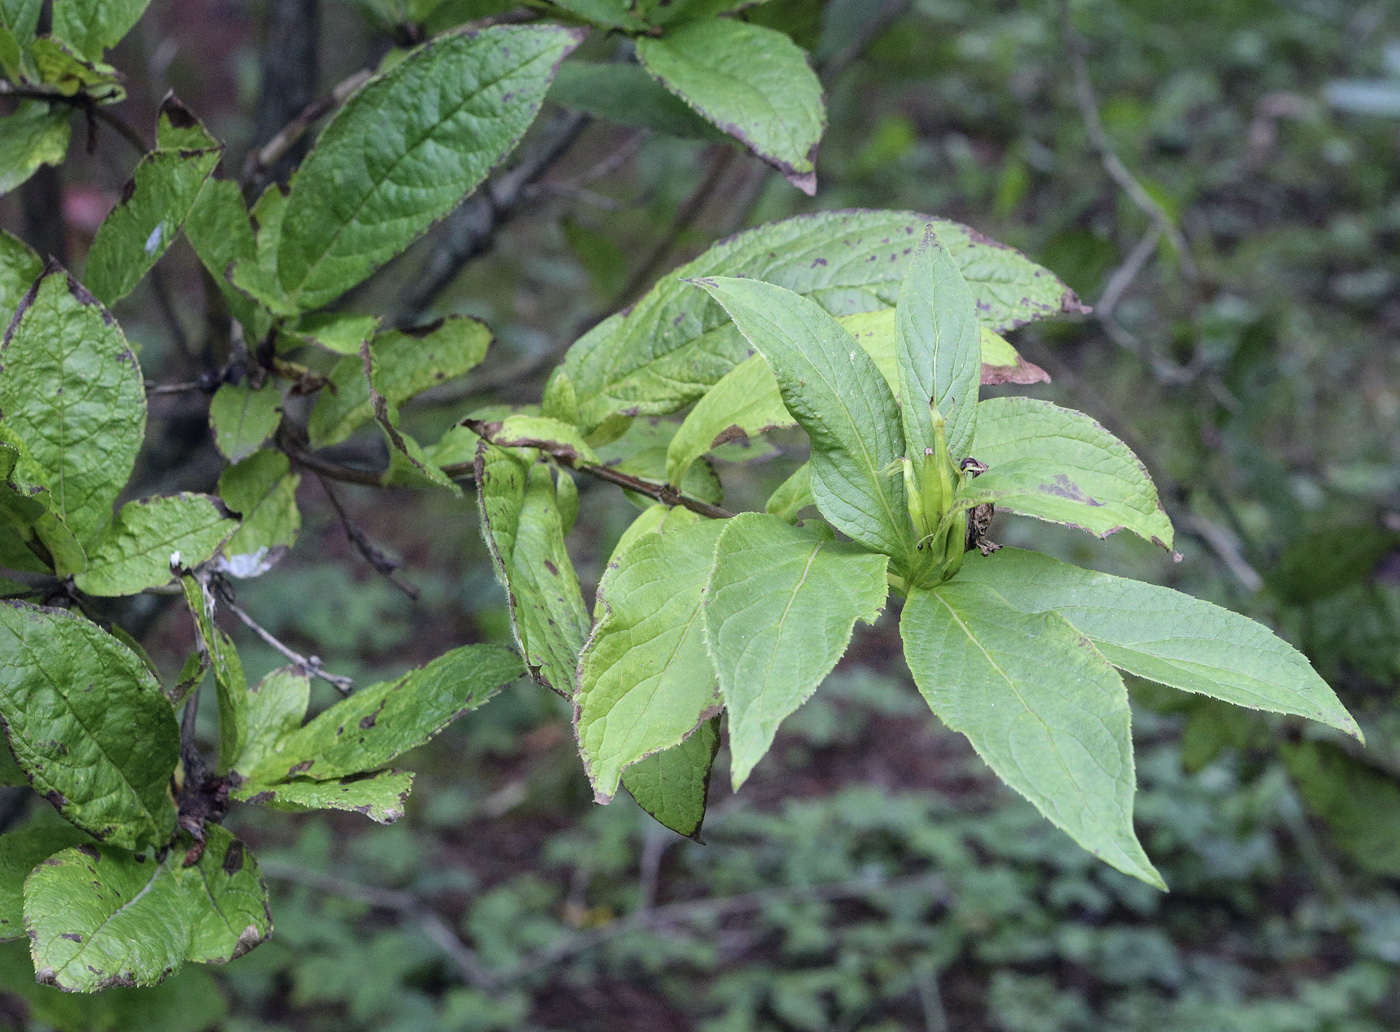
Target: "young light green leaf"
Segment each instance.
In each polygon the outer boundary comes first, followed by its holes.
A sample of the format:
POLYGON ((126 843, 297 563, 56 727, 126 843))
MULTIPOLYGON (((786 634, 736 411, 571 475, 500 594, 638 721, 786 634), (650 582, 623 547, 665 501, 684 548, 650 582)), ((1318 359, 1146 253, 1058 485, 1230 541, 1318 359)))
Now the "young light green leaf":
MULTIPOLYGON (((667 457, 678 428, 676 423, 654 418, 637 418, 631 420, 624 433, 614 441, 597 447, 597 455, 602 464, 615 470, 659 485, 667 481, 667 457)), ((718 506, 723 500, 723 487, 712 465, 698 457, 690 462, 678 485, 684 495, 718 506)), ((648 508, 655 499, 639 493, 626 492, 626 497, 641 508, 648 508)))
POLYGON ((98 104, 112 104, 122 101, 126 95, 121 75, 111 66, 95 60, 84 58, 65 43, 53 36, 41 35, 30 45, 30 56, 42 82, 66 97, 75 97, 81 94, 88 101, 98 104))
POLYGON ((570 466, 585 464, 597 465, 600 461, 577 427, 549 417, 525 415, 511 415, 500 421, 468 419, 464 423, 485 440, 500 448, 521 448, 538 450, 570 466))
POLYGON ((811 463, 804 462, 781 484, 774 491, 765 505, 765 512, 789 523, 795 522, 800 511, 807 506, 816 504, 811 487, 811 463))
POLYGON ((219 277, 236 290, 273 313, 283 316, 297 316, 301 311, 287 296, 278 277, 278 256, 287 204, 287 196, 275 181, 267 187, 254 205, 250 213, 251 225, 255 230, 254 253, 252 258, 239 254, 231 265, 225 266, 219 277))
POLYGON ((113 524, 92 540, 87 551, 87 568, 74 579, 77 586, 87 593, 100 596, 130 595, 168 583, 172 579, 171 564, 195 567, 210 558, 225 539, 237 529, 237 523, 229 518, 218 499, 207 495, 185 493, 155 497, 129 502, 122 508, 113 524))
POLYGON ((63 161, 69 144, 71 110, 64 104, 51 104, 41 101, 21 101, 13 112, 0 118, 0 194, 8 193, 27 181, 42 164, 56 165, 63 161))
POLYGON ((981 385, 990 386, 1005 384, 1029 385, 1035 383, 1049 383, 1051 378, 1042 368, 1024 359, 1013 345, 984 324, 980 329, 981 371, 981 385))
POLYGON ((368 388, 374 417, 382 432, 390 449, 388 466, 380 479, 383 486, 405 486, 422 489, 440 487, 460 496, 462 490, 442 469, 431 462, 422 446, 410 435, 401 430, 398 405, 385 396, 381 384, 380 362, 368 343, 362 344, 359 358, 368 388))
MULTIPOLYGON (((378 385, 388 401, 396 406, 433 386, 466 373, 482 361, 492 338, 489 328, 474 318, 455 316, 413 330, 391 330, 375 335, 370 346, 374 354, 378 385)), ((362 361, 357 354, 337 362, 330 375, 331 390, 322 390, 308 422, 308 430, 311 446, 319 448, 342 442, 374 415, 362 361)))
POLYGON ((756 354, 738 365, 716 383, 696 404, 672 439, 667 451, 666 474, 671 486, 678 486, 695 460, 727 442, 782 427, 796 425, 784 404, 771 368, 762 355, 756 354))
POLYGON ((742 513, 725 522, 702 603, 706 642, 728 713, 732 786, 737 790, 770 747, 780 723, 810 697, 845 652, 857 620, 874 624, 886 600, 888 558, 839 541, 825 524, 814 521, 798 528, 767 514, 742 513))
POLYGON ((0 229, 0 327, 7 327, 23 297, 32 284, 43 272, 43 264, 36 253, 18 238, 0 229))
POLYGON ((641 808, 670 830, 698 841, 705 814, 712 766, 720 744, 719 725, 721 719, 717 716, 703 722, 680 744, 653 754, 625 769, 620 780, 641 808))
POLYGON ((185 868, 180 851, 171 851, 159 861, 106 845, 70 847, 38 865, 25 883, 25 919, 38 981, 69 991, 91 992, 112 986, 144 986, 158 983, 186 962, 223 963, 242 955, 266 939, 271 932, 266 889, 256 862, 243 844, 219 825, 207 825, 208 844, 198 862, 185 868))
POLYGON ((305 345, 313 345, 336 354, 357 356, 364 343, 373 339, 379 330, 379 317, 349 312, 322 311, 305 315, 297 320, 294 327, 286 326, 279 329, 277 346, 279 352, 286 352, 305 345))
POLYGON ((221 385, 210 403, 209 419, 216 446, 230 463, 237 463, 251 455, 275 432, 282 419, 282 393, 275 379, 268 377, 260 387, 255 389, 247 379, 236 384, 228 383, 221 385))
POLYGON ((249 772, 249 780, 272 785, 300 775, 325 782, 379 768, 405 751, 428 741, 457 717, 487 702, 500 688, 523 674, 522 663, 513 650, 493 645, 469 645, 450 650, 428 664, 389 681, 357 690, 282 740, 280 748, 249 772))
POLYGON ((1047 401, 1018 397, 988 399, 978 407, 976 435, 971 454, 990 467, 987 472, 966 482, 958 495, 958 504, 968 508, 988 502, 1020 514, 1080 527, 1102 538, 1125 528, 1170 552, 1175 534, 1147 471, 1130 449, 1090 417, 1047 401))
POLYGON ((699 116, 679 98, 664 88, 639 65, 621 62, 597 63, 574 60, 562 64, 548 94, 551 102, 593 117, 632 127, 652 129, 682 139, 719 140, 726 135, 699 116))
POLYGON ((266 787, 250 782, 245 783, 232 793, 232 798, 249 803, 296 812, 333 809, 360 813, 381 824, 393 823, 403 816, 414 775, 404 771, 392 770, 328 781, 297 779, 266 787))
POLYGON ((755 154, 779 170, 795 186, 810 196, 816 192, 815 154, 827 121, 821 85, 808 63, 806 54, 785 34, 763 26, 729 19, 703 19, 684 23, 658 37, 643 35, 635 39, 638 57, 649 73, 707 120, 745 144, 755 154))
MULTIPOLYGON (((219 719, 219 772, 227 772, 234 758, 242 753, 248 730, 249 693, 246 679, 236 647, 228 636, 215 622, 216 599, 210 591, 207 576, 186 572, 181 574, 180 580, 186 603, 194 621, 198 650, 214 673, 219 719)), ((196 676, 203 678, 202 667, 196 676)))
POLYGON ((35 786, 70 822, 105 841, 128 848, 165 844, 174 830, 175 808, 168 794, 168 783, 178 758, 178 729, 173 711, 154 678, 133 653, 89 621, 64 610, 44 608, 20 602, 0 601, 0 666, 7 674, 0 682, 0 713, 12 752, 35 786))
MULTIPOLYGON (((282 739, 300 728, 305 717, 310 697, 310 676, 298 668, 289 665, 272 671, 249 689, 246 716, 246 734, 239 754, 229 766, 241 774, 251 771, 276 750, 282 739)), ((246 798, 247 793, 235 794, 235 798, 246 798)))
POLYGON ((1055 277, 1011 249, 994 244, 962 225, 913 213, 859 210, 805 215, 750 230, 721 243, 660 280, 625 316, 611 316, 572 345, 564 364, 576 392, 580 426, 588 433, 616 414, 663 415, 687 405, 752 353, 721 307, 698 294, 684 281, 705 275, 745 276, 782 286, 810 298, 834 316, 893 309, 909 258, 930 221, 973 291, 983 323, 999 331, 1052 315, 1083 310, 1076 296, 1055 277))
POLYGON ((293 304, 304 311, 319 307, 341 295, 407 246, 435 220, 448 213, 515 146, 536 115, 558 64, 584 37, 580 31, 544 24, 527 26, 496 26, 476 33, 447 35, 429 42, 355 93, 327 126, 293 180, 277 260, 279 280, 293 304))
POLYGON ((18 46, 23 47, 28 45, 34 38, 40 18, 43 5, 42 0, 0 0, 0 25, 9 31, 14 38, 18 46))
POLYGON ((922 470, 921 456, 938 447, 928 409, 931 402, 945 421, 946 448, 956 462, 967 456, 973 439, 981 366, 981 336, 974 297, 957 266, 930 225, 925 234, 923 243, 910 260, 896 309, 896 348, 901 416, 909 457, 922 470))
POLYGON ((122 199, 99 227, 88 256, 83 280, 94 295, 108 306, 127 295, 168 249, 199 196, 205 182, 217 165, 223 150, 172 94, 163 102, 158 121, 162 147, 144 156, 124 189, 122 199), (172 135, 184 143, 201 142, 200 148, 169 148, 163 145, 172 135))
POLYGON ((219 494, 228 508, 241 516, 238 528, 221 547, 215 562, 216 568, 238 578, 258 577, 273 566, 296 541, 301 522, 296 497, 301 475, 291 473, 289 459, 280 451, 264 449, 225 469, 219 480, 219 494))
POLYGON ((54 853, 93 840, 82 831, 54 817, 52 821, 31 820, 0 835, 0 942, 24 936, 23 909, 23 886, 26 878, 35 866, 54 853))
POLYGON ((574 568, 564 544, 565 531, 556 486, 549 466, 505 451, 480 441, 475 466, 482 529, 498 580, 506 591, 515 643, 533 678, 567 698, 572 697, 579 653, 590 630, 590 621, 574 568))
POLYGON ((1296 649, 1260 624, 1241 615, 1171 589, 1075 567, 1038 553, 1006 548, 987 558, 970 553, 957 580, 985 585, 997 591, 1014 609, 1027 614, 1057 611, 1095 644, 1110 663, 1134 675, 1247 708, 1303 716, 1360 738, 1360 730, 1330 688, 1296 649))
POLYGON ((786 407, 812 440, 811 471, 813 493, 819 508, 832 525, 862 544, 905 563, 912 549, 911 530, 905 504, 903 481, 889 474, 904 450, 897 404, 872 360, 839 324, 816 304, 781 287, 746 279, 714 278, 695 281, 722 304, 740 330, 773 368, 786 407))
POLYGON ((73 45, 79 53, 91 60, 100 60, 105 50, 112 47, 124 37, 137 22, 149 4, 150 0, 55 0, 53 7, 53 31, 56 36, 73 45))
POLYGON ((1114 867, 1158 887, 1166 887, 1137 842, 1131 821, 1135 781, 1127 691, 1120 677, 1088 639, 1055 612, 1030 615, 1017 612, 989 587, 954 580, 929 590, 911 590, 900 621, 905 654, 916 684, 935 714, 952 729, 963 734, 993 771, 1079 844, 1114 867))
POLYGON ((579 659, 575 722, 581 754, 599 803, 612 799, 624 768, 652 754, 679 744, 720 707, 714 670, 704 644, 701 595, 713 565, 714 549, 724 522, 707 520, 641 536, 609 567, 598 590, 603 613, 579 659))
POLYGON ((0 348, 0 409, 8 425, 23 438, 35 462, 50 473, 56 511, 81 542, 90 541, 112 518, 112 505, 129 477, 144 436, 146 410, 144 384, 139 364, 116 322, 92 296, 55 263, 51 263, 25 296, 0 348))

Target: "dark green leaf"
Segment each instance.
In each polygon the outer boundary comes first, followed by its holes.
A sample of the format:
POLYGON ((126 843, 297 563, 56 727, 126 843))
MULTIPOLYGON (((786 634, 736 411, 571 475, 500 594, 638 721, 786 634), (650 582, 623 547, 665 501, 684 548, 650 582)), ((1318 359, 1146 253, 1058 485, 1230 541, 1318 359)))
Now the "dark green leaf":
POLYGON ((39 862, 58 851, 93 840, 83 832, 55 817, 50 821, 35 819, 0 835, 0 941, 24 936, 23 907, 23 887, 25 879, 39 862))
POLYGON ((172 709, 154 678, 128 649, 88 621, 64 610, 43 608, 19 602, 0 602, 0 665, 7 673, 0 685, 0 713, 12 751, 34 785, 68 820, 104 841, 129 848, 166 843, 174 829, 175 809, 167 789, 178 758, 178 729, 172 709))
POLYGON ((562 65, 548 95, 549 101, 597 118, 628 126, 651 129, 682 139, 718 140, 724 138, 724 134, 697 115, 680 99, 665 89, 640 66, 629 63, 600 63, 569 61, 562 65))
POLYGON ((622 771, 622 784, 644 810, 664 826, 680 834, 698 841, 706 808, 711 771, 720 744, 719 727, 720 718, 716 716, 704 722, 680 744, 653 754, 622 771))
POLYGON ((638 57, 648 72, 710 122, 741 142, 809 196, 816 192, 815 155, 826 121, 821 84, 807 62, 807 55, 782 32, 730 19, 704 19, 682 24, 658 37, 640 36, 635 40, 638 57))
POLYGON ((55 509, 81 541, 91 540, 112 519, 112 505, 130 475, 144 436, 146 408, 142 372, 118 325, 100 304, 57 265, 53 263, 25 296, 0 348, 0 408, 7 424, 23 438, 35 462, 49 473, 54 487, 55 509))
POLYGON ((403 816, 413 777, 412 773, 394 770, 327 781, 318 781, 298 778, 269 787, 264 787, 252 782, 246 783, 233 793, 233 798, 247 802, 295 812, 318 810, 342 810, 360 813, 381 824, 393 823, 403 816))
POLYGON ((318 308, 339 296, 407 246, 435 220, 449 212, 514 147, 534 119, 558 64, 583 39, 580 32, 549 25, 491 27, 478 33, 446 36, 425 44, 387 72, 366 84, 344 105, 324 131, 292 182, 277 262, 278 278, 293 304, 303 310, 318 308))
POLYGON ((42 101, 22 101, 11 114, 0 117, 0 195, 12 191, 30 178, 42 164, 57 165, 64 159, 69 144, 71 111, 63 104, 51 105, 42 101))
POLYGON ((111 48, 125 36, 140 18, 151 0, 55 0, 53 7, 53 28, 55 35, 72 44, 84 56, 93 60, 99 60, 106 49, 111 48))

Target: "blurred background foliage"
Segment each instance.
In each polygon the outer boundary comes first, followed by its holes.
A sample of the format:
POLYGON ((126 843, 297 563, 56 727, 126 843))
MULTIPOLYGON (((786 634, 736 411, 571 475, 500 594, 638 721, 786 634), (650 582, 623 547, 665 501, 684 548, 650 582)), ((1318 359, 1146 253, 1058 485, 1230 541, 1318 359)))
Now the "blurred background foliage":
MULTIPOLYGON (((429 311, 483 316, 499 341, 480 372, 404 415, 429 440, 474 404, 535 401, 552 360, 591 321, 633 299, 657 275, 738 228, 808 210, 857 206, 912 209, 961 220, 1048 265, 1098 309, 1092 318, 1018 330, 1014 342, 1055 379, 1030 391, 1086 410, 1133 445, 1155 476, 1180 533, 1181 564, 1125 536, 1103 543, 1045 524, 999 519, 996 539, 1190 591, 1269 622, 1307 652, 1368 731, 1364 753, 1289 722, 1134 684, 1141 834, 1173 891, 1160 895, 1096 863, 990 779, 960 739, 934 725, 899 660, 890 617, 863 637, 825 688, 791 720, 741 796, 730 796, 721 758, 702 845, 672 837, 626 800, 595 808, 573 750, 565 705, 521 684, 408 759, 419 775, 406 819, 383 829, 352 815, 287 816, 237 809, 229 824, 255 847, 274 888, 275 939, 225 969, 189 969, 158 989, 72 997, 33 985, 22 943, 0 948, 0 1023, 26 1030, 492 1032, 496 1030, 876 1030, 1378 1032, 1400 1025, 1400 593, 1400 9, 1381 0, 1075 0, 1068 12, 1055 2, 769 0, 747 15, 791 31, 825 69, 831 116, 812 201, 728 146, 592 121, 429 311)), ((505 612, 469 503, 442 495, 336 487, 349 513, 420 592, 414 602, 360 559, 314 476, 301 482, 302 541, 273 573, 240 586, 240 603, 286 641, 359 678, 394 673, 465 640, 509 640, 505 612)), ((262 129, 279 17, 320 25, 314 88, 292 111, 395 43, 393 2, 160 0, 111 60, 129 73, 128 119, 144 124, 169 86, 228 144, 227 175, 262 129)), ((205 487, 218 470, 197 402, 156 397, 142 491, 205 487)), ((120 142, 106 137, 65 166, 58 245, 80 256, 131 168, 120 142)), ((149 284, 117 310, 151 377, 170 382, 197 373, 149 284)), ((611 488, 585 483, 573 548, 587 592, 633 508, 611 488)), ((348 301, 365 312, 400 311, 452 230, 449 221, 348 301)), ((801 458, 781 436, 762 462, 718 465, 733 507, 754 506, 801 458)), ((176 322, 195 340, 203 297, 194 258, 183 243, 162 264, 176 322)), ((188 617, 152 609, 144 641, 172 673, 192 643, 188 617)), ((479 0, 416 4, 434 30, 508 6, 479 0)), ((233 629, 252 677, 281 660, 241 628, 233 629)), ((33 213, 0 198, 0 224, 34 238, 33 213)), ((595 37, 582 56, 608 60, 616 43, 595 37)))

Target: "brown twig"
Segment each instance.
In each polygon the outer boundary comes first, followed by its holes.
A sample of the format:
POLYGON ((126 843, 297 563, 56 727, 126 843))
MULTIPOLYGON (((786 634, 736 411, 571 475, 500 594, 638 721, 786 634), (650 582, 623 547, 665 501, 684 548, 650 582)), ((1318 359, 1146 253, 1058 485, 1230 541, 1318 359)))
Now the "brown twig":
POLYGON ((419 588, 398 578, 395 571, 403 564, 387 555, 371 542, 361 527, 347 513, 327 477, 318 474, 317 479, 326 494, 344 529, 348 538, 367 562, 391 584, 412 600, 417 601, 420 596, 419 588))
POLYGON ((607 466, 582 463, 574 467, 578 472, 654 499, 669 506, 680 506, 710 519, 725 519, 734 516, 733 512, 687 496, 667 484, 660 484, 635 477, 607 466))

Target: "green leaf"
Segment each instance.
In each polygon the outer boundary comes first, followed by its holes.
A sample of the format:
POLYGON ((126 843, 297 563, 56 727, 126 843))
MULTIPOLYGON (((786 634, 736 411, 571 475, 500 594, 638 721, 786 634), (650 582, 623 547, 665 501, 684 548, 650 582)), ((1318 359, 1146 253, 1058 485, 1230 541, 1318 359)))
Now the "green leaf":
POLYGON ((25 919, 38 981, 69 991, 91 992, 112 986, 154 986, 186 962, 223 963, 242 955, 267 938, 271 931, 266 891, 256 862, 241 842, 219 825, 207 825, 208 845, 198 863, 184 868, 178 850, 159 861, 105 845, 69 848, 38 865, 25 884, 25 919))
POLYGON ((980 329, 981 369, 981 384, 985 386, 999 385, 1008 383, 1020 385, 1050 382, 1050 376, 1038 366, 1025 360, 1012 344, 984 324, 980 329))
POLYGON ((7 327, 23 297, 32 284, 43 272, 43 264, 36 253, 15 236, 0 229, 0 326, 7 327))
POLYGON ((178 729, 172 709, 152 675, 129 649, 88 621, 65 611, 5 601, 0 602, 0 665, 7 673, 0 685, 0 713, 12 752, 35 786, 69 821, 104 841, 130 848, 167 842, 174 830, 175 810, 167 789, 178 758, 178 729))
POLYGON ((499 583, 506 589, 514 639, 530 673, 536 680, 567 698, 572 697, 579 654, 592 626, 564 540, 565 531, 554 478, 548 465, 511 454, 482 442, 477 452, 475 467, 482 529, 499 583))
POLYGON ((144 436, 146 410, 144 384, 137 360, 116 322, 92 296, 55 263, 50 263, 41 279, 26 294, 0 348, 0 409, 8 425, 24 439, 35 462, 50 473, 56 503, 55 509, 81 541, 89 541, 112 519, 112 505, 129 477, 144 436))
POLYGON ((1326 682, 1315 672, 1301 653, 1254 620, 1171 589, 1078 568, 1038 553, 1006 548, 988 557, 968 554, 958 579, 992 587, 1016 610, 1029 614, 1056 611, 1093 642, 1110 663, 1136 676, 1248 708, 1295 715, 1315 720, 1359 738, 1360 731, 1326 682))
POLYGON ((228 517, 218 499, 208 495, 184 493, 176 495, 155 497, 129 502, 121 509, 114 523, 89 544, 87 568, 74 579, 78 588, 90 594, 102 596, 130 595, 168 583, 172 579, 171 564, 193 567, 207 561, 238 525, 228 517))
POLYGON ((753 0, 641 0, 639 5, 644 18, 653 25, 663 26, 675 21, 708 18, 754 5, 753 0))
POLYGON ((270 569, 294 543, 300 530, 300 513, 295 499, 301 476, 290 472, 288 456, 279 451, 264 449, 225 469, 219 480, 219 495, 230 510, 240 515, 239 527, 222 546, 215 562, 217 568, 239 579, 258 576, 270 569))
POLYGON ((679 744, 720 707, 714 670, 705 648, 700 596, 713 566, 714 549, 724 522, 703 520, 658 533, 644 533, 610 565, 600 584, 598 595, 603 614, 579 657, 579 687, 575 708, 575 724, 582 757, 599 803, 608 801, 616 791, 623 769, 647 756, 679 744))
POLYGON ((0 527, 6 527, 13 536, 11 542, 17 549, 17 554, 5 556, 4 561, 13 568, 42 572, 50 569, 62 576, 82 571, 86 565, 85 551, 63 519, 54 511, 57 503, 52 491, 49 474, 34 461, 23 441, 11 427, 0 421, 0 527), (44 562, 38 558, 46 552, 48 557, 44 562))
POLYGON ((929 590, 912 590, 904 607, 901 628, 906 658, 917 686, 936 715, 953 730, 963 733, 993 771, 1079 844, 1114 867, 1158 887, 1166 887, 1137 842, 1131 821, 1135 782, 1127 691, 1119 676, 1089 640, 1056 613, 1020 614, 989 588, 954 580, 929 590))
POLYGON ((1400 875, 1400 788, 1392 775, 1365 764, 1326 742, 1284 743, 1280 753, 1308 812, 1326 824, 1330 844, 1340 847, 1361 870, 1386 879, 1400 875))
POLYGON ((13 112, 0 118, 0 194, 8 193, 29 179, 42 164, 55 165, 63 162, 69 144, 71 112, 66 105, 58 104, 51 105, 42 101, 21 101, 13 112))
POLYGON ((292 303, 303 311, 320 307, 356 285, 459 203, 517 143, 535 117, 558 63, 584 38, 581 32, 548 25, 492 27, 476 33, 444 36, 423 45, 398 64, 357 91, 330 122, 292 181, 277 261, 278 278, 292 303))
MULTIPOLYGON (((300 728, 307 712, 310 695, 310 676, 297 667, 289 666, 271 671, 249 689, 246 717, 247 731, 239 754, 230 767, 240 773, 254 769, 266 758, 275 752, 282 739, 300 728)), ((235 791, 235 798, 244 798, 235 791)))
MULTIPOLYGON (((491 330, 478 320, 467 317, 452 317, 412 330, 392 330, 376 335, 371 342, 380 390, 391 404, 397 405, 438 384, 464 374, 481 362, 492 339, 491 330)), ((313 447, 319 448, 342 442, 373 416, 373 407, 359 354, 337 362, 329 377, 333 389, 322 390, 308 422, 308 434, 313 447)))
POLYGON ((521 659, 510 649, 492 645, 469 645, 450 650, 423 667, 413 670, 397 679, 357 690, 282 740, 281 748, 249 772, 249 780, 272 785, 300 775, 323 782, 382 767, 404 751, 428 741, 457 717, 485 703, 503 686, 523 674, 521 659))
POLYGON ((780 287, 745 279, 713 278, 696 282, 722 303, 744 335, 772 366, 786 406, 811 439, 812 490, 818 506, 832 525, 862 544, 905 562, 911 550, 911 529, 905 503, 903 482, 890 474, 904 450, 897 404, 872 360, 839 324, 816 304, 780 287))
POLYGON ((553 0, 554 5, 603 27, 627 30, 639 30, 645 26, 630 9, 634 6, 629 0, 553 0))
POLYGON ((84 56, 92 60, 99 60, 105 51, 121 40, 137 22, 151 0, 55 0, 53 7, 53 30, 55 35, 72 44, 84 56))
POLYGON ((911 258, 896 308, 896 347, 901 415, 908 455, 918 471, 923 469, 921 458, 930 449, 939 449, 928 408, 932 403, 945 421, 946 447, 954 460, 965 459, 973 441, 981 366, 981 335, 974 298, 957 266, 930 225, 922 245, 911 258))
POLYGON ((682 139, 712 140, 723 139, 724 134, 697 115, 681 100, 665 89, 639 65, 621 62, 603 63, 568 61, 561 66, 548 94, 551 102, 596 118, 638 128, 647 128, 682 139))
POLYGON ((707 120, 734 137, 783 174, 795 186, 810 196, 816 192, 815 155, 826 121, 821 85, 808 63, 806 53, 782 33, 765 27, 729 19, 705 19, 682 24, 659 37, 641 36, 635 40, 638 57, 649 73, 707 120))
POLYGON ((467 419, 464 423, 485 440, 500 448, 531 449, 541 451, 570 466, 582 464, 598 465, 600 458, 587 443, 577 427, 549 417, 526 415, 511 415, 500 421, 467 419))
POLYGON ((123 100, 126 94, 121 75, 112 67, 99 61, 85 58, 61 41, 50 36, 40 36, 30 45, 30 54, 41 81, 69 98, 80 95, 97 104, 111 104, 123 100))
POLYGON ((1170 551, 1175 536, 1147 470, 1129 448, 1087 415, 1046 401, 1019 397, 998 397, 983 402, 978 409, 977 430, 971 454, 990 467, 986 473, 965 482, 958 495, 958 504, 968 508, 989 502, 1024 515, 1075 526, 1104 538, 1124 528, 1170 551))
POLYGON ((248 339, 259 339, 267 328, 266 316, 258 304, 243 292, 234 288, 227 278, 231 266, 236 262, 256 263, 256 245, 251 221, 238 186, 234 181, 207 177, 183 225, 184 232, 199 259, 228 302, 231 312, 243 325, 248 339))
POLYGON ((836 540, 830 529, 817 521, 798 528, 767 514, 742 513, 726 522, 715 552, 715 564, 704 593, 705 638, 728 714, 732 786, 737 790, 771 746, 779 724, 812 695, 846 650, 857 620, 874 624, 889 592, 886 577, 888 558, 836 540))
POLYGON ((811 486, 811 465, 805 461, 781 484, 774 491, 768 500, 765 507, 766 512, 790 523, 795 521, 800 511, 807 506, 816 505, 811 486))
POLYGON ((253 207, 250 216, 255 235, 254 257, 239 256, 231 266, 226 266, 220 278, 237 290, 277 315, 292 316, 299 314, 299 309, 289 301, 278 277, 277 262, 288 198, 276 182, 268 186, 253 207))
POLYGON ((198 650, 212 668, 215 680, 219 721, 219 772, 227 772, 233 759, 241 754, 248 733, 249 691, 239 655, 233 642, 215 622, 216 599, 208 589, 207 578, 191 573, 183 573, 180 579, 187 606, 194 620, 198 650))
POLYGON ((573 344, 563 364, 577 395, 579 425, 588 433, 616 414, 663 415, 687 405, 752 353, 719 305, 698 294, 684 281, 697 277, 719 275, 748 277, 779 285, 810 298, 835 317, 893 309, 911 253, 930 221, 971 287, 984 324, 999 331, 1059 313, 1083 311, 1076 296, 1055 277, 1011 249, 994 244, 961 225, 913 213, 857 210, 801 216, 747 231, 717 245, 659 281, 625 316, 612 316, 573 344))
POLYGON ((670 442, 666 458, 666 476, 672 486, 678 486, 695 460, 727 442, 795 424, 783 401, 771 368, 762 355, 754 355, 738 365, 716 383, 696 404, 670 442))
POLYGON ((209 419, 218 450, 232 463, 237 463, 251 455, 275 432, 282 419, 282 393, 275 379, 268 377, 260 388, 256 388, 246 379, 237 384, 227 383, 221 385, 211 401, 209 419))
POLYGON ((38 863, 56 852, 92 840, 84 832, 55 818, 53 823, 34 820, 0 835, 0 942, 24 936, 23 909, 23 886, 25 879, 38 863))
POLYGON ((9 30, 20 47, 26 46, 34 39, 42 9, 42 0, 0 0, 0 25, 9 30))
POLYGON ((284 352, 305 345, 313 345, 336 354, 358 356, 363 343, 374 338, 379 328, 379 317, 347 312, 326 312, 322 311, 303 316, 296 321, 295 328, 284 327, 279 330, 278 350, 284 352))
MULTIPOLYGON (((597 454, 603 464, 617 471, 660 485, 666 483, 668 454, 678 428, 677 423, 653 418, 634 418, 617 440, 597 448, 597 454)), ((723 488, 713 467, 708 461, 691 460, 678 485, 683 494, 717 506, 723 502, 723 488)), ((646 508, 654 503, 654 498, 639 493, 627 492, 627 498, 640 507, 646 508)))
POLYGON ((220 158, 222 149, 172 94, 162 106, 159 121, 162 147, 143 156, 123 192, 121 200, 101 224, 88 254, 84 283, 100 301, 109 306, 129 294, 171 245, 220 158), (203 145, 199 149, 167 148, 165 138, 173 134, 179 137, 193 133, 203 145))
POLYGON ((403 816, 413 777, 412 773, 394 770, 327 781, 296 779, 266 788, 248 782, 232 793, 233 798, 250 803, 296 812, 315 810, 342 810, 360 813, 381 824, 393 823, 403 816))
POLYGON ((664 826, 682 835, 698 841, 706 809, 711 771, 720 744, 719 727, 720 718, 716 716, 704 722, 680 744, 653 754, 627 768, 622 773, 622 783, 640 807, 664 826))

